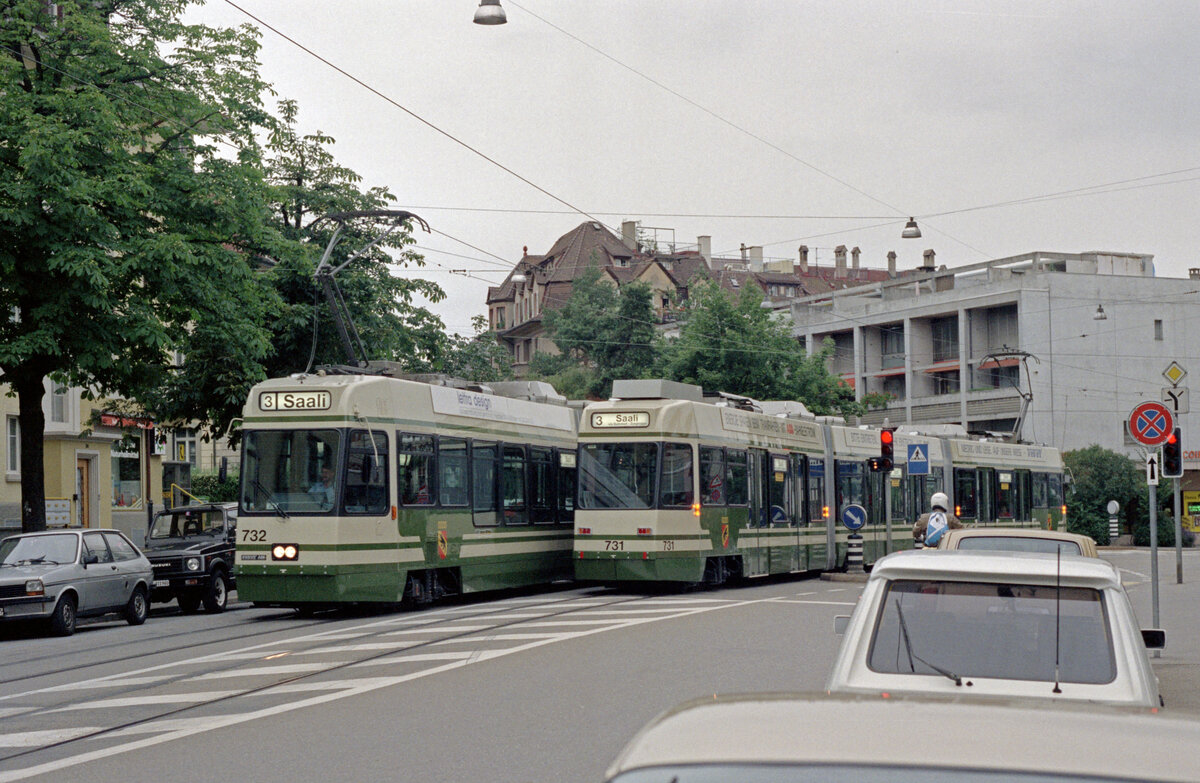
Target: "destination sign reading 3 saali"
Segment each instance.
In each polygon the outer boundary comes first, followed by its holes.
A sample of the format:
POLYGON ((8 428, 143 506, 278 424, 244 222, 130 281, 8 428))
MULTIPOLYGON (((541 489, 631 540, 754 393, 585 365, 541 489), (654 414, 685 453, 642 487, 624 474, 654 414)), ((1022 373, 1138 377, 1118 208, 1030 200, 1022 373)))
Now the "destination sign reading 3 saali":
POLYGON ((593 428, 641 428, 648 427, 650 422, 649 412, 603 412, 591 414, 591 424, 593 428))
POLYGON ((311 391, 265 391, 260 393, 259 406, 261 410, 268 411, 325 410, 331 407, 331 392, 324 390, 315 390, 311 391))

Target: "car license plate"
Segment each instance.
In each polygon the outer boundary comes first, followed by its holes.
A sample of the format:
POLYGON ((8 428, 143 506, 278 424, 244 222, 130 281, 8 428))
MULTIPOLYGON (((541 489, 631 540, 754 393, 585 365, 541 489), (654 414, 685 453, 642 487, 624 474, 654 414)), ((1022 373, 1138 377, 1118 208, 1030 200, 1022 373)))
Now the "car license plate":
POLYGON ((156 588, 163 587, 168 587, 170 583, 169 584, 169 580, 153 580, 152 586, 156 588))

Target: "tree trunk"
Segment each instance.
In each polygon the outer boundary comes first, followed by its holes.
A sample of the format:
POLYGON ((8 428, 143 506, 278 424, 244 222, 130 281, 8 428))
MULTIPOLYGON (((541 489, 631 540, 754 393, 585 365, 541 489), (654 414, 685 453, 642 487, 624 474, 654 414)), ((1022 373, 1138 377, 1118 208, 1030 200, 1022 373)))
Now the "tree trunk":
POLYGON ((36 532, 46 529, 44 446, 45 416, 41 405, 45 392, 42 375, 21 373, 5 376, 18 395, 20 432, 20 460, 22 499, 22 532, 36 532))

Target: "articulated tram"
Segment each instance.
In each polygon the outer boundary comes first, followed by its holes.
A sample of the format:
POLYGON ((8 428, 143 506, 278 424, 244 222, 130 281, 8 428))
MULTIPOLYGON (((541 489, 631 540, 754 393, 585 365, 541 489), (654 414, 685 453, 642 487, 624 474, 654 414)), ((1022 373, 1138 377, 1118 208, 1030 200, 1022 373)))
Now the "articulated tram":
POLYGON ((795 402, 758 402, 729 395, 708 396, 698 387, 664 381, 617 381, 613 399, 585 407, 569 405, 546 384, 519 381, 482 387, 440 377, 400 377, 333 369, 269 380, 254 387, 244 411, 237 563, 239 597, 259 605, 295 607, 303 611, 350 603, 423 603, 447 595, 560 581, 720 583, 732 577, 838 569, 844 562, 848 531, 839 521, 846 505, 859 503, 868 513, 861 533, 868 564, 891 548, 911 547, 910 526, 935 490, 948 493, 965 523, 1056 526, 1062 517, 1062 464, 1056 449, 897 431, 896 466, 890 474, 869 472, 867 460, 879 456, 879 431, 815 418, 795 402), (910 443, 924 461, 907 463, 910 443))
POLYGON ((842 511, 850 504, 863 505, 868 517, 861 531, 867 563, 893 549, 912 547, 911 524, 935 491, 947 492, 964 523, 1056 527, 1064 514, 1061 457, 1056 449, 920 433, 903 429, 896 433, 895 464, 890 473, 870 472, 868 459, 880 456, 880 431, 815 418, 796 403, 758 402, 730 395, 706 396, 699 387, 663 381, 616 381, 612 400, 588 405, 580 422, 578 456, 578 507, 575 514, 575 578, 606 583, 648 581, 721 583, 730 577, 838 569, 843 563, 849 530, 841 524, 842 511))
POLYGON ((426 601, 448 594, 543 583, 570 578, 575 490, 575 455, 578 413, 544 383, 510 383, 484 388, 433 378, 431 382, 359 373, 327 374, 323 372, 270 380, 255 386, 245 407, 237 555, 239 597, 259 605, 295 607, 303 611, 342 603, 426 601))

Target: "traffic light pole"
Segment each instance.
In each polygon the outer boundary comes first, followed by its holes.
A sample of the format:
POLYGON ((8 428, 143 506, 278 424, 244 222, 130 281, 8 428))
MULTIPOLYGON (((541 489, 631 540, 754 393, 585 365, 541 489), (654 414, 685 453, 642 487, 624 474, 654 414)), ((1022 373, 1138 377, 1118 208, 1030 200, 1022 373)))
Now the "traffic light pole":
POLYGON ((1176 477, 1173 481, 1173 494, 1174 526, 1176 561, 1177 584, 1183 584, 1182 535, 1181 510, 1181 479, 1176 477))

